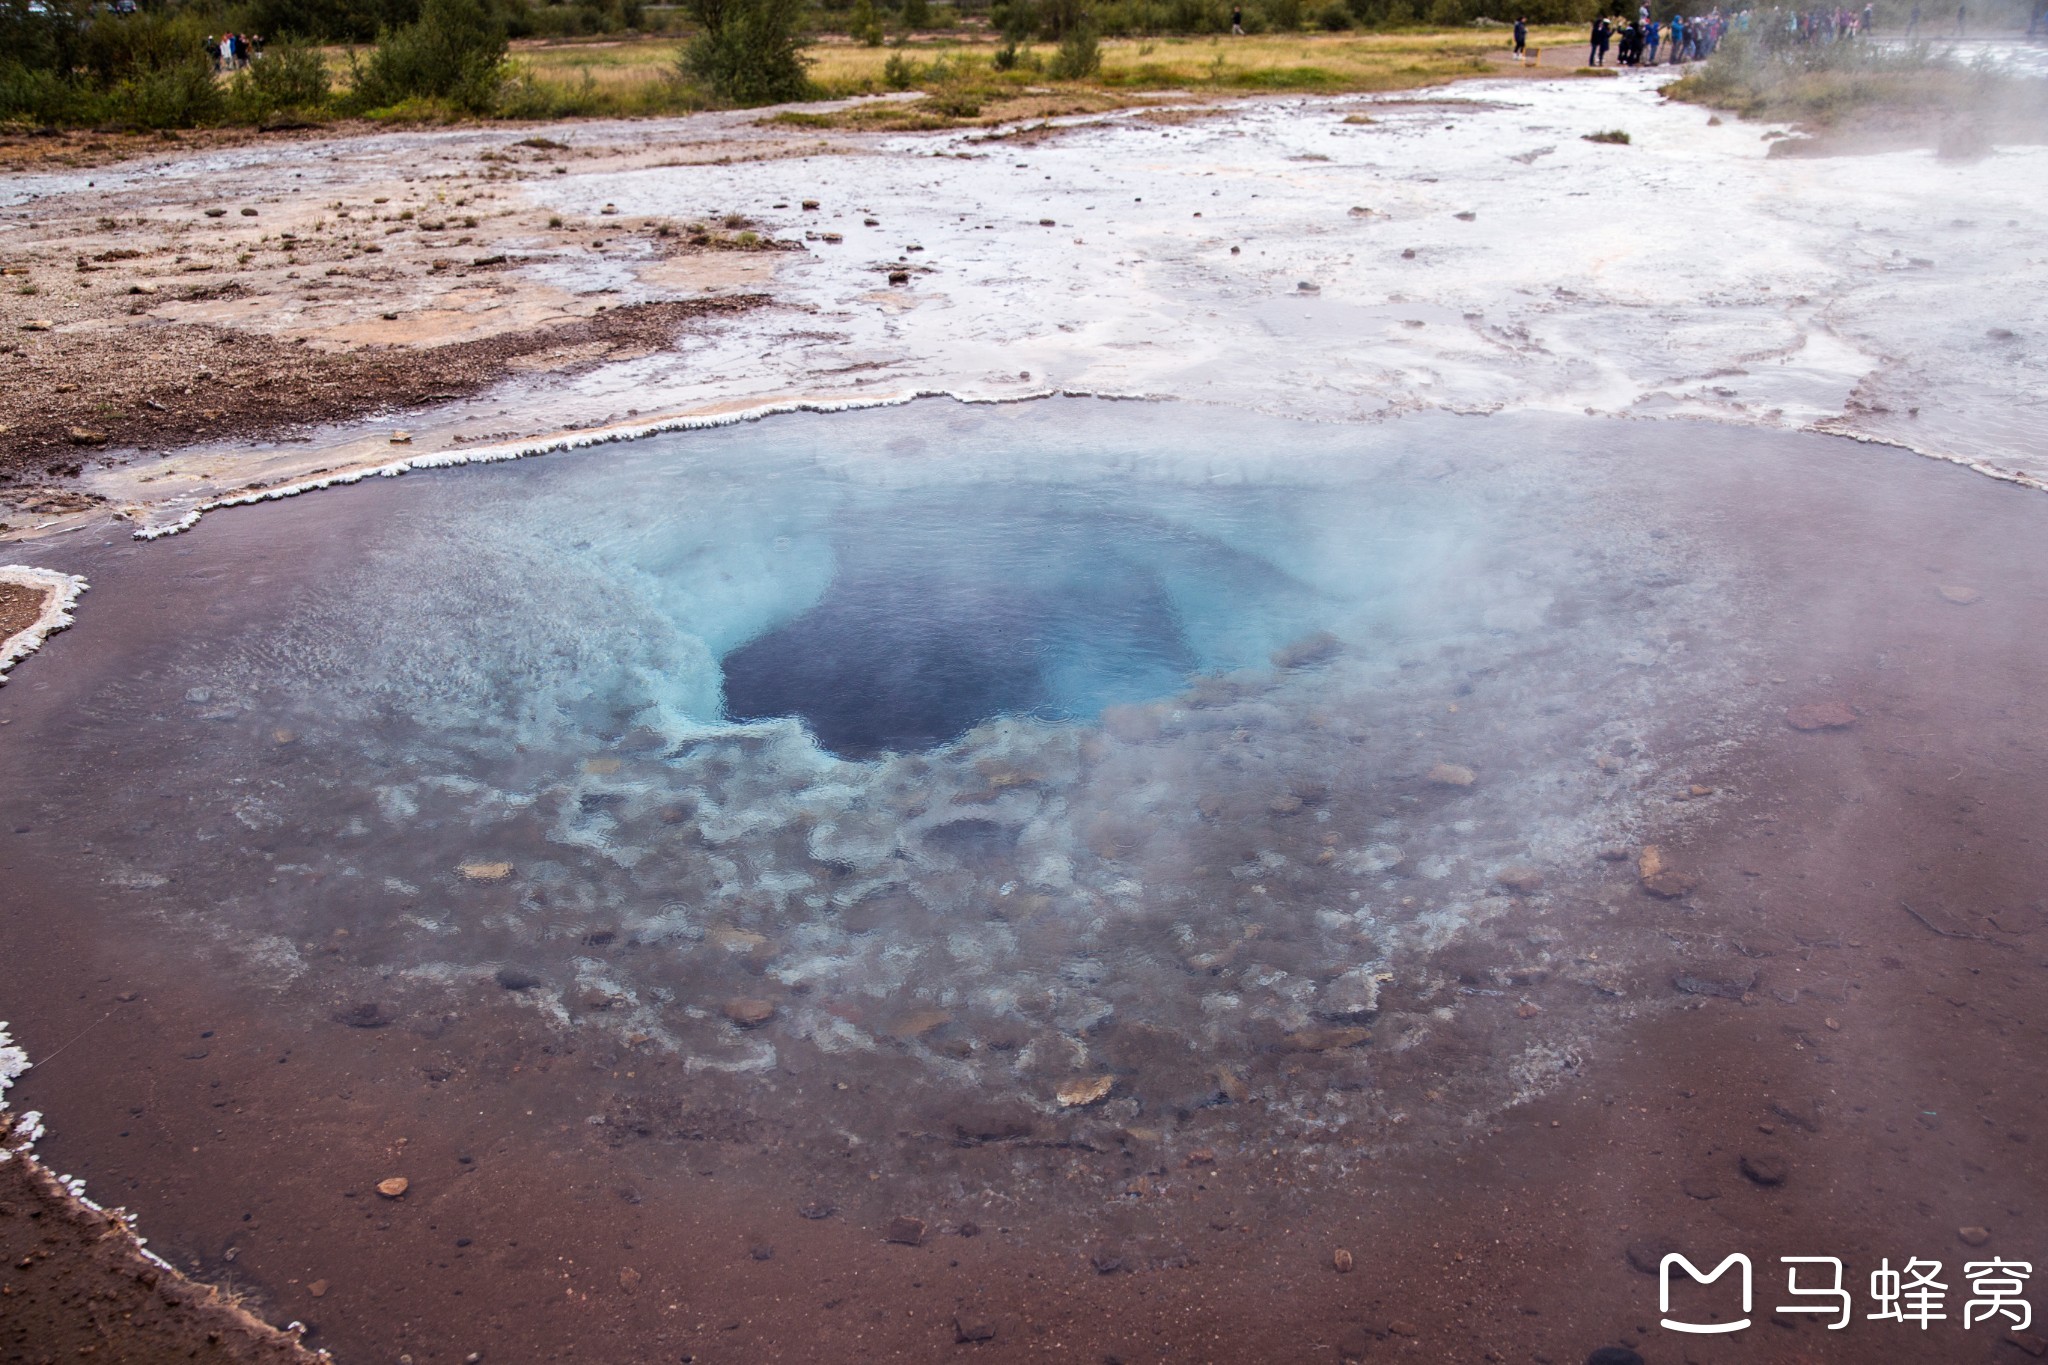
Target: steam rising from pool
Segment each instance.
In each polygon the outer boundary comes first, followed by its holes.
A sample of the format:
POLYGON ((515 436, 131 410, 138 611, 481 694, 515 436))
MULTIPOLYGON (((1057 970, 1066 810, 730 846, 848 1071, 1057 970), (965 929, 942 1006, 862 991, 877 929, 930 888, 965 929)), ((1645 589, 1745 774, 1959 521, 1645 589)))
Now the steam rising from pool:
POLYGON ((1612 472, 1650 457, 1553 422, 1431 418, 1360 430, 1167 406, 1061 401, 1000 411, 936 402, 868 413, 792 417, 487 469, 409 477, 340 579, 290 584, 263 618, 133 684, 118 708, 159 735, 103 846, 111 877, 224 934, 249 967, 338 1019, 367 1026, 444 1016, 468 994, 506 992, 583 1037, 672 1056, 689 1075, 770 1076, 817 1058, 902 1096, 1002 1096, 1027 1130, 1109 1077, 1086 1122, 1150 1121, 1255 1097, 1316 1132, 1400 1123, 1419 1080, 1474 1117, 1567 1071, 1587 1021, 1561 1014, 1473 1053, 1530 972, 1608 973, 1574 958, 1548 891, 1501 888, 1501 869, 1577 867, 1639 819, 1639 787, 1661 771, 1655 717, 1677 708, 1712 722, 1742 658, 1726 626, 1741 577, 1653 523, 1612 472))

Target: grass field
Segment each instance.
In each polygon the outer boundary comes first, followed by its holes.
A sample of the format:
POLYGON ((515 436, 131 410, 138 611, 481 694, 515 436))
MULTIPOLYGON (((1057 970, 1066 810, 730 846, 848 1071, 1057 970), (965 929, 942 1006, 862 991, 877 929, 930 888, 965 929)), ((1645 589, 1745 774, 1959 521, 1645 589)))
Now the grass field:
MULTIPOLYGON (((811 78, 819 98, 838 98, 912 88, 938 96, 930 108, 879 109, 839 121, 884 126, 923 126, 1115 105, 1119 94, 1165 90, 1363 92, 1407 89, 1501 71, 1491 58, 1507 47, 1506 31, 1463 28, 1437 31, 1104 39, 1101 71, 1088 81, 1052 84, 1042 72, 1054 49, 1045 43, 1021 48, 1016 68, 1000 72, 994 68, 995 37, 926 36, 901 46, 867 47, 834 36, 809 48, 811 78)), ((690 91, 674 79, 680 39, 654 37, 514 45, 515 86, 506 113, 528 116, 629 115, 701 107, 690 91)), ((1576 28, 1531 32, 1533 46, 1577 42, 1576 28)), ((333 54, 338 78, 346 81, 346 54, 333 54)))

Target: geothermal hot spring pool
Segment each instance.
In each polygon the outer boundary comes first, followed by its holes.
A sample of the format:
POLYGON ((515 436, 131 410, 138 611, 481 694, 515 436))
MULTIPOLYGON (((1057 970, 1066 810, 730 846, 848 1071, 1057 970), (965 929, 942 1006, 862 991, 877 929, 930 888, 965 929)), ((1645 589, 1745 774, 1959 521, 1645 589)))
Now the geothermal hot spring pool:
MULTIPOLYGON (((1817 782, 1816 812, 1853 811, 1957 701, 2021 665, 1986 593, 2039 590, 1986 546, 2038 531, 2035 495, 1890 450, 1692 424, 1431 415, 1368 426, 1312 425, 1191 405, 1061 399, 999 408, 936 400, 853 413, 792 415, 507 463, 427 473, 212 515, 182 537, 73 547, 57 565, 94 578, 82 625, 8 685, 21 778, 4 798, 17 838, 11 948, 151 1016, 149 1081, 98 1057, 118 1028, 67 1055, 97 1089, 60 1116, 107 1134, 74 1150, 88 1179, 169 1179, 158 1237, 202 1271, 236 1259, 298 1314, 302 1248, 418 1235, 417 1275, 448 1269, 447 1235, 487 1217, 452 1202, 492 1160, 567 1202, 523 1214, 568 1246, 650 1203, 738 1226, 879 1228, 911 1212, 937 1233, 1058 1226, 1099 1275, 1200 1263, 1211 1224, 1270 1236, 1390 1185, 1387 1163, 1455 1152, 1611 1076, 1621 1041, 1708 1006, 1779 1029, 1845 1013, 1798 917, 1825 913, 1774 835, 1817 782), (182 1085, 203 1139, 145 1149, 149 1113, 182 1085), (1157 1203, 1199 1189, 1256 1153, 1262 1174, 1210 1211, 1157 1203), (364 1191, 399 1167, 418 1184, 401 1224, 364 1191)), ((386 1348, 388 1323, 358 1302, 329 1327, 386 1348)), ((1972 722, 2025 748, 2028 717, 1990 707, 1972 722)))

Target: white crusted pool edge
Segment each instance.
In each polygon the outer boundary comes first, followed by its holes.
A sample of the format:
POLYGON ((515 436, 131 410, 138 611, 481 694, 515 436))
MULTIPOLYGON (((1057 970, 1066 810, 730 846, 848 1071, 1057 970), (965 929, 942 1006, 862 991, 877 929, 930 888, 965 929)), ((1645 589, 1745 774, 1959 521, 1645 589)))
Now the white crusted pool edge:
POLYGON ((276 500, 380 477, 396 477, 412 471, 506 461, 638 439, 663 433, 720 428, 792 413, 832 413, 901 406, 926 398, 943 398, 975 405, 1021 404, 1052 397, 1075 397, 1114 401, 1170 401, 1161 395, 1050 388, 1017 395, 972 396, 941 389, 920 388, 897 393, 845 399, 779 399, 713 412, 676 414, 641 422, 561 434, 469 450, 432 452, 202 502, 172 521, 137 528, 133 538, 145 541, 190 530, 209 511, 276 500))
MULTIPOLYGON (((4 684, 8 670, 18 661, 39 649, 48 637, 74 623, 72 609, 80 595, 88 589, 85 577, 24 565, 0 565, 0 582, 44 590, 44 604, 36 621, 0 642, 0 684, 4 684)), ((0 1092, 10 1078, 5 1073, 5 1053, 0 1051, 0 1092)))

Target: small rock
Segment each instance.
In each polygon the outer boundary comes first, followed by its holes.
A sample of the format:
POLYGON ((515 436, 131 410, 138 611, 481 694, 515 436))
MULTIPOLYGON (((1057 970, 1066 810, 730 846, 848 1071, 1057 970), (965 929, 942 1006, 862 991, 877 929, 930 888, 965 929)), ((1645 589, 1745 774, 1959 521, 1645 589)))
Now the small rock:
POLYGON ((1101 1076, 1076 1078, 1068 1081, 1057 1087, 1055 1098, 1062 1107, 1073 1108, 1090 1106, 1104 1100, 1115 1086, 1115 1076, 1105 1075, 1101 1076))
POLYGON ((801 209, 808 211, 814 211, 819 209, 820 205, 820 201, 813 199, 805 199, 801 201, 801 209))
POLYGON ((1049 218, 1043 218, 1039 220, 1039 225, 1043 227, 1052 227, 1056 226, 1056 220, 1049 218))
POLYGON ((1938 588, 1939 595, 1949 602, 1960 605, 1966 605, 1974 603, 1980 599, 1982 594, 1978 589, 1964 585, 1943 585, 1938 588))
POLYGON ((405 1195, 409 1188, 409 1180, 401 1176, 395 1176, 380 1181, 376 1187, 377 1193, 388 1199, 398 1199, 405 1195))
POLYGON ((766 1262, 772 1260, 774 1255, 774 1250, 772 1246, 763 1244, 750 1247, 750 1258, 757 1262, 766 1262))
POLYGON ((769 1022, 775 1015, 775 1007, 771 1002, 756 998, 737 998, 726 1003, 722 1008, 725 1017, 736 1026, 745 1029, 757 1028, 769 1022))
POLYGON ((619 211, 616 205, 611 203, 606 203, 599 212, 603 215, 617 215, 619 211))
POLYGON ((316 1298, 324 1297, 330 1288, 329 1282, 324 1279, 318 1279, 310 1283, 307 1287, 310 1294, 316 1298))
POLYGON ((1834 701, 1803 705, 1789 709, 1785 715, 1786 724, 1797 731, 1812 731, 1849 728, 1858 720, 1856 712, 1846 703, 1834 701))
POLYGON ((909 270, 893 269, 887 273, 888 283, 892 285, 907 285, 911 279, 909 270))
POLYGON ((466 880, 474 882, 492 882, 504 880, 512 874, 512 864, 504 861, 476 861, 458 865, 456 872, 466 880))
POLYGON ((1966 1245, 1973 1247, 1981 1247, 1989 1241, 1991 1236, 1989 1230, 1981 1226, 1961 1226, 1957 1231, 1958 1238, 1966 1245))
POLYGON ((1353 1270, 1355 1263, 1355 1258, 1349 1250, 1342 1248, 1337 1248, 1332 1255, 1332 1266, 1337 1273, 1348 1274, 1353 1270))
POLYGON ((1476 773, 1471 768, 1451 763, 1437 763, 1425 775, 1426 780, 1434 785, 1457 788, 1469 788, 1476 782, 1476 773))
POLYGON ((1476 220, 1476 213, 1472 211, 1461 211, 1453 215, 1457 220, 1469 222, 1476 220))
POLYGON ((1540 889, 1544 881, 1544 875, 1535 868, 1518 864, 1502 870, 1496 876, 1496 881, 1503 887, 1518 894, 1530 894, 1540 889))
POLYGON ((1681 1189, 1687 1196, 1695 1200, 1708 1201, 1718 1198, 1720 1191, 1712 1181, 1694 1176, 1681 1182, 1681 1189))
MULTIPOLYGON (((391 433, 388 439, 390 445, 406 445, 411 443, 414 437, 409 433, 402 430, 391 433)), ((391 320, 391 315, 387 315, 387 320, 391 320)))
POLYGON ((899 1215, 891 1220, 885 1230, 884 1237, 887 1242, 915 1247, 921 1245, 925 1235, 926 1225, 922 1220, 911 1216, 899 1215))
POLYGON ((2029 1356, 2036 1358, 2048 1357, 2048 1338, 2030 1332, 2014 1331, 2007 1334, 2006 1340, 2029 1356))
POLYGON ((1612 862, 1621 862, 1628 861, 1631 855, 1627 847, 1616 845, 1609 845, 1598 850, 1597 857, 1603 861, 1612 862))
POLYGON ((1591 1352, 1586 1359, 1585 1365, 1645 1365, 1644 1358, 1637 1352, 1626 1347, 1611 1346, 1598 1348, 1591 1352))
POLYGON ((1336 656, 1342 648, 1341 641, 1334 635, 1326 631, 1312 634, 1295 641, 1273 652, 1269 660, 1275 668, 1290 669, 1311 666, 1325 662, 1336 656))
POLYGON ((1753 1183, 1763 1187, 1776 1187, 1784 1184, 1788 1176, 1788 1168, 1784 1159, 1768 1154, 1745 1154, 1740 1157, 1738 1165, 1742 1174, 1753 1183))
POLYGON ((1124 1269, 1124 1261, 1121 1256, 1108 1252, 1099 1252, 1090 1256, 1090 1264, 1097 1274, 1105 1276, 1117 1273, 1124 1269))
POLYGON ((1317 997, 1314 1008, 1317 1015, 1344 1023, 1361 1023, 1376 1013, 1379 1007, 1380 983, 1372 972, 1365 968, 1356 968, 1337 977, 1324 987, 1317 997))
POLYGON ((1688 792, 1689 797, 1696 799, 1712 796, 1715 792, 1715 788, 1706 785, 1694 784, 1689 787, 1688 792))
POLYGON ((1688 895, 1697 888, 1699 878, 1695 876, 1681 872, 1667 864, 1660 849, 1653 844, 1642 848, 1637 860, 1639 881, 1645 892, 1663 899, 1678 899, 1688 895))
POLYGON ((1348 209, 1348 216, 1359 218, 1363 218, 1372 216, 1373 210, 1367 207, 1354 205, 1348 209))
POLYGON ((1388 1331, 1393 1335, 1412 1338, 1419 1336, 1420 1330, 1417 1325, 1406 1320, 1396 1319, 1388 1322, 1388 1331))
POLYGON ((1189 1152, 1184 1163, 1189 1167, 1210 1166, 1216 1164, 1216 1155, 1212 1148, 1200 1148, 1189 1152))
POLYGON ((1760 975, 1753 971, 1745 975, 1715 976, 1686 973, 1677 974, 1673 979, 1674 988, 1685 994, 1708 996, 1740 1001, 1755 988, 1760 975))
POLYGON ((206 217, 217 219, 225 216, 226 212, 224 208, 215 207, 203 210, 206 217))
POLYGON ((1660 1274, 1663 1258, 1679 1248, 1676 1243, 1665 1239, 1648 1239, 1630 1244, 1625 1248, 1625 1258, 1631 1267, 1642 1274, 1655 1276, 1660 1274))
POLYGON ((543 984, 543 978, 529 971, 508 965, 497 970, 493 978, 502 989, 515 992, 533 989, 543 984))
POLYGON ((830 1218, 837 1212, 836 1205, 827 1200, 812 1200, 798 1207, 797 1211, 799 1216, 807 1220, 818 1221, 830 1218))
POLYGON ((97 430, 80 427, 68 428, 66 435, 69 442, 76 445, 93 445, 104 444, 107 439, 106 434, 97 430))
POLYGON ((1279 1045, 1281 1050, 1291 1052, 1323 1052, 1347 1049, 1369 1042, 1372 1035, 1369 1029, 1354 1027, 1334 1027, 1328 1028, 1312 1027, 1285 1034, 1279 1045))
POLYGON ((956 1343, 965 1344, 986 1342, 995 1339, 998 1330, 993 1323, 977 1316, 958 1314, 954 1319, 956 1343))
POLYGON ((252 207, 245 207, 240 210, 240 216, 249 217, 255 217, 259 216, 259 211, 252 207))
POLYGON ((1297 286, 1298 293, 1306 295, 1313 295, 1321 293, 1318 285, 1310 281, 1298 281, 1297 286))
POLYGON ((24 331, 39 332, 47 332, 53 330, 54 325, 52 321, 45 319, 28 319, 20 324, 20 329, 24 331))
POLYGON ((1248 1102, 1251 1094, 1249 1086, 1235 1070, 1229 1067, 1219 1067, 1216 1071, 1218 1093, 1230 1102, 1236 1104, 1244 1104, 1248 1102))
POLYGON ((620 1270, 617 1276, 617 1281, 621 1290, 629 1294, 636 1290, 642 1278, 641 1273, 636 1269, 628 1267, 620 1270))

